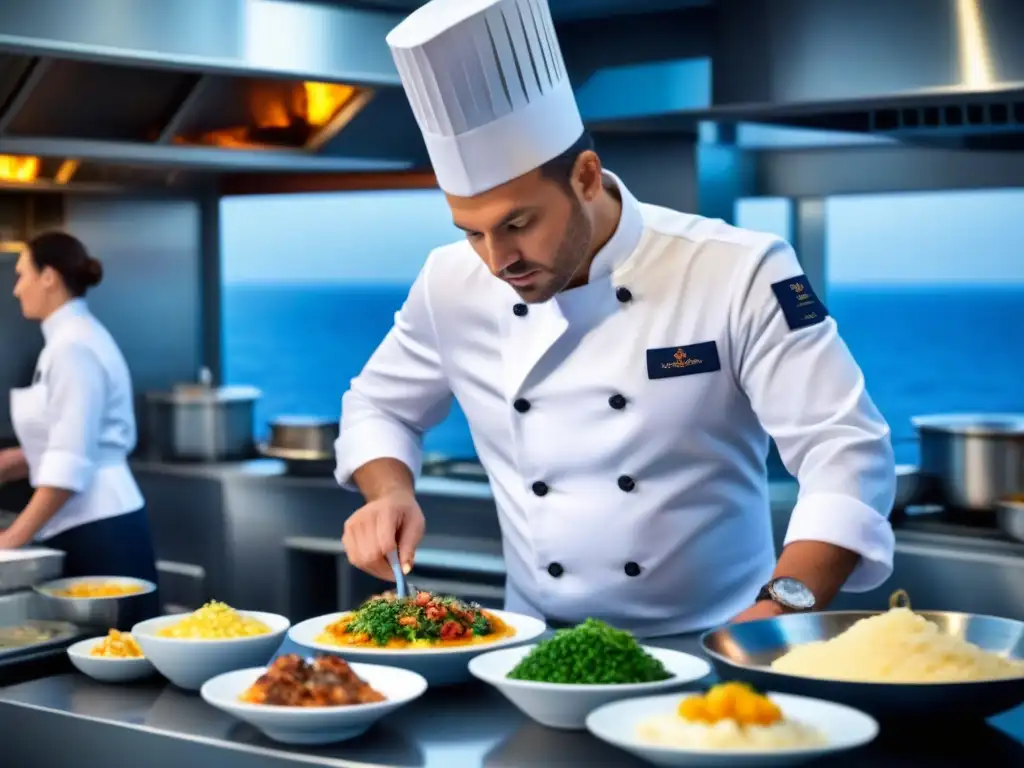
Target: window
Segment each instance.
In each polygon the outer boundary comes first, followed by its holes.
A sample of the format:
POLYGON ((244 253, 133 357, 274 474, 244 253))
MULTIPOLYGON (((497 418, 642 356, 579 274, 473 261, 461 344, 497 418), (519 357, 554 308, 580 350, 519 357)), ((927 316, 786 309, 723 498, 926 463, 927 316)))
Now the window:
MULTIPOLYGON (((910 419, 915 415, 956 411, 1017 412, 1024 410, 1021 330, 1024 326, 1024 264, 1020 243, 1024 241, 1024 190, 842 196, 829 199, 826 204, 827 262, 826 302, 844 338, 864 373, 868 390, 891 427, 897 462, 913 464, 919 460, 917 438, 910 419)), ((790 201, 766 198, 737 201, 737 224, 789 236, 790 201)))
POLYGON ((1024 240, 1024 190, 997 190, 837 197, 827 201, 828 303, 840 330, 864 371, 869 392, 890 424, 898 463, 918 462, 917 439, 910 419, 915 415, 961 411, 1007 412, 1024 410, 1021 330, 1024 326, 1024 262, 1020 245, 1024 240))
MULTIPOLYGON (((336 420, 340 413, 340 398, 388 331, 430 249, 464 237, 454 226, 442 193, 433 189, 226 198, 221 205, 223 272, 223 349, 225 381, 230 384, 250 384, 264 392, 257 409, 257 435, 266 436, 268 421, 276 416, 303 414, 336 420)), ((424 449, 454 457, 475 457, 467 423, 456 403, 449 418, 426 436, 424 449)))

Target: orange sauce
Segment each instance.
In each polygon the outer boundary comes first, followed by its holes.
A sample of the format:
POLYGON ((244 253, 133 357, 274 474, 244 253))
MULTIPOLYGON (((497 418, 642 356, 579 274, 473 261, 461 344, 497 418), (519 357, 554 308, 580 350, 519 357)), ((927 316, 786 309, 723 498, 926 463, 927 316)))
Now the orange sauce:
POLYGON ((398 638, 391 639, 384 645, 379 645, 368 636, 363 634, 347 634, 347 628, 353 617, 347 616, 327 626, 322 634, 316 638, 317 642, 334 645, 366 648, 393 649, 447 648, 491 643, 514 635, 517 630, 489 611, 481 611, 487 617, 492 630, 490 634, 483 636, 472 635, 451 640, 424 640, 410 641, 398 638))

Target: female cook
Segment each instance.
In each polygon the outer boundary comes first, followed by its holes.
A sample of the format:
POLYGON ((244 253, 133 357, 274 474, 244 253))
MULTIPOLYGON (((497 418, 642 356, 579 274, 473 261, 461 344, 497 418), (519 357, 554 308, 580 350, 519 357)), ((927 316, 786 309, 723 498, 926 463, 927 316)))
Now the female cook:
MULTIPOLYGON (((45 342, 30 387, 11 390, 11 420, 20 446, 0 452, 0 483, 28 477, 34 489, 31 500, 8 530, 0 532, 0 549, 21 547, 35 541, 65 552, 64 576, 128 576, 156 582, 155 556, 143 498, 126 461, 136 442, 133 390, 128 366, 112 336, 90 311, 83 296, 102 279, 102 267, 77 238, 62 232, 49 232, 33 239, 17 260, 15 293, 25 318, 40 321, 45 342)), ((158 599, 151 593, 140 613, 157 615, 158 599)))

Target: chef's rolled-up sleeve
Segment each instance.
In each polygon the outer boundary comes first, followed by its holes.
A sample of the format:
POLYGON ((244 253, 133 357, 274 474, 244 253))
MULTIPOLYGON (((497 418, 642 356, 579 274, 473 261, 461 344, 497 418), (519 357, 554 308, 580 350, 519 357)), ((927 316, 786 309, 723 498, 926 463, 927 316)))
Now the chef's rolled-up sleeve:
POLYGON ((58 488, 74 492, 82 492, 89 486, 96 469, 102 416, 104 412, 107 389, 106 374, 100 361, 92 350, 81 344, 69 344, 54 351, 47 376, 46 409, 49 427, 46 447, 41 457, 35 480, 36 487, 58 488))
POLYGON ((791 246, 778 239, 765 247, 734 284, 740 291, 732 311, 738 357, 736 361, 738 378, 765 430, 773 437, 785 466, 798 480, 799 492, 784 542, 809 540, 829 543, 859 553, 861 560, 842 589, 851 592, 867 591, 881 585, 892 573, 895 540, 888 518, 895 498, 895 467, 889 427, 868 395, 863 374, 838 332, 837 325, 807 280, 791 246))
POLYGON ((422 461, 422 440, 424 432, 444 420, 450 410, 453 396, 443 367, 430 304, 428 281, 433 258, 428 258, 396 316, 394 324, 343 397, 339 436, 335 444, 336 462, 335 478, 341 486, 351 490, 357 490, 352 480, 353 473, 369 461, 382 458, 392 458, 403 462, 416 477, 420 473, 422 461))

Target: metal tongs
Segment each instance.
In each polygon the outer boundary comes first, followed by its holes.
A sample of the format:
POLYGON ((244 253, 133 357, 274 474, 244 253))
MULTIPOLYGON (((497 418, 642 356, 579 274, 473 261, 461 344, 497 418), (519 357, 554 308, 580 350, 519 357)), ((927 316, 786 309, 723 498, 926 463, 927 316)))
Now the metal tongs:
POLYGON ((412 597, 412 588, 407 582, 401 564, 399 560, 397 551, 393 551, 387 554, 388 562, 392 569, 396 584, 396 595, 399 599, 412 597))

